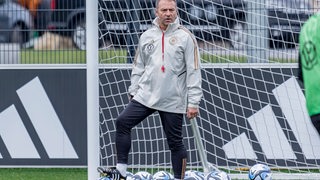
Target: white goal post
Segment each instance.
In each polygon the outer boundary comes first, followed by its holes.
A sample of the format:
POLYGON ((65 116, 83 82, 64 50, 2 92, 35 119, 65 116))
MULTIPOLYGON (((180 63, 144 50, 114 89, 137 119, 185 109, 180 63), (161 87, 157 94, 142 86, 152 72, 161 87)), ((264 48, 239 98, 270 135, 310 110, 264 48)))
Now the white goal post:
POLYGON ((96 137, 99 137, 99 78, 98 71, 99 73, 98 62, 98 14, 97 10, 98 4, 98 0, 86 0, 86 12, 91 12, 86 14, 86 36, 87 48, 86 52, 87 68, 87 105, 87 149, 88 179, 98 179, 99 175, 96 170, 98 165, 100 165, 99 160, 100 149, 99 148, 99 139, 96 137))
MULTIPOLYGON (((257 162, 267 164, 272 170, 274 179, 320 179, 320 139, 309 118, 305 106, 304 90, 297 78, 298 36, 301 26, 316 9, 309 0, 284 1, 272 0, 222 0, 183 0, 177 1, 181 22, 196 36, 201 54, 204 97, 200 105, 200 115, 197 119, 199 137, 195 135, 190 121, 186 120, 183 127, 184 142, 188 150, 187 168, 203 172, 210 164, 228 173, 232 178, 247 179, 248 169, 257 162), (199 142, 197 138, 200 138, 203 150, 199 153, 199 142)), ((130 84, 131 63, 140 34, 148 28, 154 16, 154 0, 87 0, 87 20, 88 116, 88 179, 97 178, 96 166, 116 166, 115 133, 115 120, 129 101, 127 91, 130 84), (92 35, 98 32, 97 38, 92 35), (99 22, 92 21, 95 17, 99 22)), ((154 173, 160 170, 171 171, 170 152, 159 120, 159 116, 156 112, 132 130, 132 148, 130 152, 129 170, 133 172, 146 170, 154 173)))

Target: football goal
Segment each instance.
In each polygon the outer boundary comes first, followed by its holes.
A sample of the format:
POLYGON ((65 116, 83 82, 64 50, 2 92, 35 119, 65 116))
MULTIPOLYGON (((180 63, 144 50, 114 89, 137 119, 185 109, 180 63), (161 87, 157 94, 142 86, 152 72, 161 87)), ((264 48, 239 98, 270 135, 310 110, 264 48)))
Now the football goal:
MULTIPOLYGON (((183 128, 184 142, 188 151, 187 170, 208 171, 212 166, 228 173, 232 179, 247 179, 249 168, 258 163, 266 164, 271 168, 274 179, 320 179, 320 137, 311 122, 307 114, 303 87, 297 78, 298 42, 299 32, 305 21, 318 9, 312 1, 304 0, 284 1, 274 0, 201 0, 179 0, 177 3, 180 22, 194 34, 197 40, 201 55, 202 69, 202 85, 204 96, 200 105, 200 114, 196 121, 197 128, 195 132, 193 122, 185 119, 183 128)), ((88 164, 89 172, 93 172, 97 166, 116 166, 115 131, 115 120, 128 103, 128 88, 130 84, 131 65, 141 33, 152 26, 152 21, 155 17, 155 0, 90 0, 90 4, 97 1, 98 7, 87 3, 87 40, 88 86, 88 129, 88 164), (98 53, 103 51, 108 53, 98 53)), ((129 168, 130 172, 146 171, 153 173, 163 170, 171 172, 171 156, 161 124, 159 115, 155 113, 132 130, 132 147, 130 153, 129 168)))

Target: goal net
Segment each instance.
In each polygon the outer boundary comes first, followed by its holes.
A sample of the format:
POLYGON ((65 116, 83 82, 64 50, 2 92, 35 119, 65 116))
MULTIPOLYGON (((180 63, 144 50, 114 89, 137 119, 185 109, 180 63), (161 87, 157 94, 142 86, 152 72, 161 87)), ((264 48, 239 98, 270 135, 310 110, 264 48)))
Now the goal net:
MULTIPOLYGON (((204 96, 200 105, 200 115, 197 119, 203 149, 198 147, 189 120, 185 119, 183 131, 184 142, 188 150, 188 157, 187 168, 203 172, 203 164, 199 152, 204 152, 207 162, 230 174, 234 178, 247 179, 248 169, 256 163, 266 164, 271 168, 274 175, 280 179, 319 179, 320 159, 320 137, 310 121, 307 113, 303 88, 297 78, 298 36, 302 25, 310 16, 318 10, 317 1, 299 0, 201 0, 178 0, 177 4, 181 23, 193 33, 197 39, 201 55, 203 81, 202 85, 204 96)), ((115 166, 116 162, 115 135, 115 121, 118 115, 125 107, 129 101, 127 91, 130 84, 131 63, 134 57, 139 37, 150 25, 155 15, 155 1, 149 0, 99 0, 99 58, 100 66, 99 70, 100 86, 99 98, 100 110, 100 163, 104 166, 115 166)), ((160 170, 171 171, 171 157, 158 115, 156 112, 132 130, 132 147, 130 153, 129 170, 133 172, 142 171, 150 171, 154 173, 160 170)))

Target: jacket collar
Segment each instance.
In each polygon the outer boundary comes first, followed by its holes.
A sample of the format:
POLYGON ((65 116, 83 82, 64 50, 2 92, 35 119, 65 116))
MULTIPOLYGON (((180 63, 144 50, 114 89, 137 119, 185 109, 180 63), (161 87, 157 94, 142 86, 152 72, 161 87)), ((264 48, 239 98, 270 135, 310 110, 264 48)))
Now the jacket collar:
MULTIPOLYGON (((165 31, 167 32, 169 31, 173 31, 177 29, 178 29, 178 28, 180 25, 180 21, 178 17, 177 17, 173 23, 170 23, 165 31)), ((157 17, 153 20, 153 24, 159 28, 160 29, 158 21, 158 17, 157 17)))

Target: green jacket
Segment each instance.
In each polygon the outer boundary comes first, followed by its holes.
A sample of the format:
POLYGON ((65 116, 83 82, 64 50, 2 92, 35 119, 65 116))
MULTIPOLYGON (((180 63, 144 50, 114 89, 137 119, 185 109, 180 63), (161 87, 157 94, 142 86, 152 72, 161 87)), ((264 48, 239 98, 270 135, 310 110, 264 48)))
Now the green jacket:
POLYGON ((316 14, 311 17, 308 20, 303 26, 300 32, 299 39, 299 66, 301 69, 302 74, 301 78, 304 84, 306 101, 308 112, 310 116, 317 115, 315 114, 320 114, 320 55, 320 14, 316 14))

